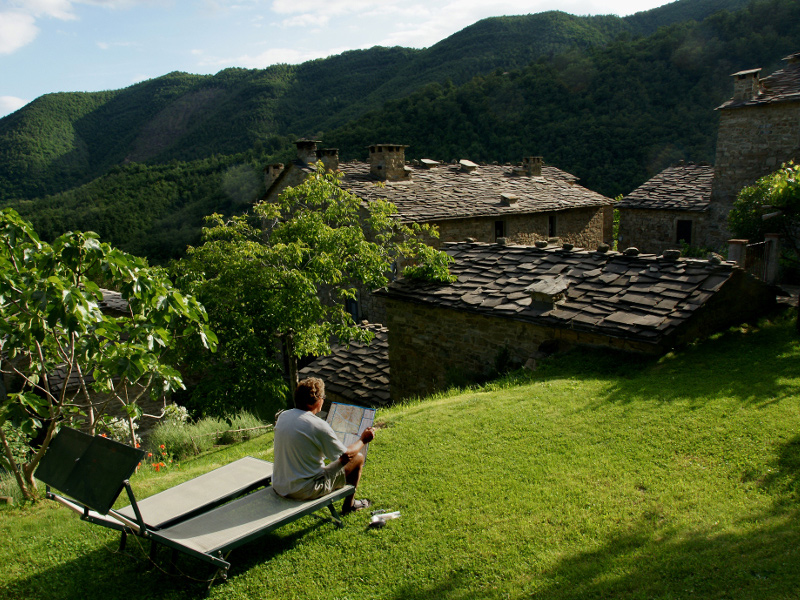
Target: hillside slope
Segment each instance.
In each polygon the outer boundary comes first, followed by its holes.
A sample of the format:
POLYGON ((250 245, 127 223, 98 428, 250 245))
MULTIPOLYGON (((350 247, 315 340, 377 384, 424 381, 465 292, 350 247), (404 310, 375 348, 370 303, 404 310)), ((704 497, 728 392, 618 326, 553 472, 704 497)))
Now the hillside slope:
POLYGON ((614 16, 578 17, 555 11, 533 15, 485 19, 424 50, 383 48, 355 51, 294 66, 278 65, 261 70, 227 69, 212 76, 173 73, 112 92, 48 94, 0 121, 0 202, 16 199, 28 199, 69 189, 100 176, 112 166, 132 161, 162 162, 201 159, 214 155, 243 152, 276 136, 315 136, 379 108, 385 100, 401 98, 428 84, 452 82, 459 85, 496 69, 514 70, 542 57, 552 57, 571 48, 586 49, 607 44, 622 32, 639 34, 655 27, 741 5, 742 0, 680 0, 669 5, 622 19, 614 16))
POLYGON ((388 102, 380 109, 325 134, 324 145, 339 148, 343 159, 362 158, 365 143, 386 142, 407 144, 406 158, 429 158, 447 161, 464 158, 480 161, 520 162, 524 155, 543 155, 546 161, 579 176, 583 185, 610 197, 627 193, 667 166, 681 160, 713 162, 717 127, 716 107, 733 95, 733 84, 729 74, 746 68, 763 67, 765 75, 782 66, 781 58, 800 50, 800 3, 792 0, 768 0, 734 13, 721 12, 700 22, 690 21, 663 28, 648 38, 624 36, 606 45, 571 50, 516 71, 498 72, 476 77, 461 86, 432 84, 402 99, 388 102))

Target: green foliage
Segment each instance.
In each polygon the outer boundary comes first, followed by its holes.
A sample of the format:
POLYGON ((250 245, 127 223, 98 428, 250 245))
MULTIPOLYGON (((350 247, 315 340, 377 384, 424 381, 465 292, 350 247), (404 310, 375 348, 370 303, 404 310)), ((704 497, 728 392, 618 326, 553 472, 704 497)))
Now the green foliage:
POLYGON ((449 266, 453 261, 452 257, 429 246, 421 246, 419 249, 419 261, 415 264, 407 266, 403 269, 403 276, 413 280, 428 282, 449 283, 455 281, 456 277, 449 273, 449 266))
POLYGON ((135 419, 142 413, 136 402, 143 394, 159 395, 182 387, 181 375, 171 364, 170 350, 182 339, 195 338, 210 352, 217 341, 206 323, 206 311, 193 297, 179 293, 161 269, 148 267, 145 261, 100 242, 96 233, 71 232, 58 237, 51 245, 41 241, 32 226, 11 209, 0 210, 0 369, 9 388, 0 389, 0 424, 8 422, 28 435, 39 435, 42 445, 22 463, 17 463, 9 453, 10 441, 0 429, 0 446, 4 449, 11 470, 27 499, 36 497, 36 486, 32 475, 59 425, 83 414, 93 428, 109 403, 118 403, 126 410, 130 442, 135 443, 135 419), (105 314, 99 307, 104 295, 98 283, 116 288, 129 303, 124 316, 105 314), (76 390, 50 382, 57 370, 67 382, 75 374, 80 382, 76 390), (90 401, 88 381, 94 391, 106 395, 103 401, 90 401))
POLYGON ((243 442, 260 436, 267 432, 269 428, 265 423, 246 411, 240 411, 234 415, 226 417, 205 417, 194 423, 179 423, 172 420, 162 421, 153 429, 148 438, 148 449, 155 457, 160 455, 162 446, 167 449, 175 460, 184 460, 209 450, 218 445, 226 445, 243 442))
MULTIPOLYGON (((184 401, 189 408, 202 414, 223 415, 235 408, 245 408, 262 417, 270 417, 285 404, 286 388, 279 343, 291 364, 299 357, 329 353, 331 340, 369 342, 373 333, 356 325, 344 304, 361 287, 372 289, 387 285, 393 261, 419 260, 418 271, 447 277, 446 258, 423 244, 419 236, 435 234, 431 227, 402 225, 394 217, 396 210, 389 202, 377 201, 362 207, 360 199, 340 186, 341 174, 325 173, 320 163, 318 172, 293 188, 287 188, 276 203, 257 203, 250 214, 225 220, 218 214, 210 218, 203 245, 189 250, 187 257, 175 266, 182 283, 200 298, 208 311, 220 341, 219 352, 212 357, 196 348, 187 348, 187 362, 200 379, 190 400, 184 401)), ((289 381, 294 380, 290 363, 289 381)))
POLYGON ((761 178, 753 185, 741 190, 729 215, 729 226, 736 237, 755 241, 762 240, 765 233, 772 232, 782 233, 783 259, 796 269, 800 262, 800 166, 790 162, 773 173, 761 178))
POLYGON ((81 187, 33 201, 14 201, 9 204, 33 223, 43 239, 52 241, 66 230, 91 230, 121 249, 134 254, 143 255, 156 262, 163 262, 183 255, 188 245, 197 245, 204 217, 215 212, 227 215, 242 211, 245 205, 253 202, 264 193, 261 168, 273 158, 262 149, 225 157, 215 157, 189 162, 174 161, 164 165, 150 165, 135 163, 113 168, 105 175, 81 187))

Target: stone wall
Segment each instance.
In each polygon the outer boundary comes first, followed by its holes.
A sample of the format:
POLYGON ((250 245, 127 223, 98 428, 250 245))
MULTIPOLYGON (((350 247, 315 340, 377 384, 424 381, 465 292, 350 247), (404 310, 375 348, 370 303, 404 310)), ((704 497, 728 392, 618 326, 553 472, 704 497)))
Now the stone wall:
POLYGON ((561 350, 577 344, 607 346, 630 351, 651 353, 657 351, 656 347, 592 334, 563 329, 547 328, 520 321, 422 305, 389 298, 387 302, 387 318, 391 380, 391 397, 394 402, 406 398, 428 394, 437 389, 443 389, 454 383, 478 380, 491 374, 501 353, 507 352, 507 359, 521 365, 538 356, 542 343, 561 350))
POLYGON ((723 243, 730 237, 726 227, 727 215, 738 193, 742 188, 753 184, 757 179, 778 169, 782 163, 800 159, 800 102, 780 102, 776 103, 726 108, 721 110, 716 151, 714 187, 712 197, 716 217, 719 221, 720 229, 712 234, 723 243))
POLYGON ((708 218, 707 213, 670 210, 660 210, 620 208, 619 249, 623 250, 629 247, 636 247, 643 253, 649 253, 661 255, 666 249, 681 249, 681 245, 676 242, 678 220, 692 220, 691 246, 698 247, 705 246, 715 250, 719 249, 715 245, 711 246, 708 237, 708 218))
POLYGON ((556 216, 556 235, 563 242, 569 242, 578 247, 594 249, 604 241, 604 207, 574 209, 553 213, 483 217, 439 221, 434 223, 439 228, 440 239, 431 241, 432 246, 439 247, 444 242, 456 242, 471 238, 478 242, 495 243, 495 222, 501 220, 505 221, 505 236, 510 244, 533 245, 536 240, 547 240, 549 236, 549 216, 556 216))

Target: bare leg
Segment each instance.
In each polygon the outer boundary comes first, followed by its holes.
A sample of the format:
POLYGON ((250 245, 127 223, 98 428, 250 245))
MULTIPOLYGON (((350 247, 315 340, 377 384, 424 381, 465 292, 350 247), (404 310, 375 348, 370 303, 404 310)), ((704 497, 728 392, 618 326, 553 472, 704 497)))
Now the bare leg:
MULTIPOLYGON (((347 484, 357 487, 360 481, 364 460, 364 456, 360 454, 357 454, 344 466, 344 470, 347 484)), ((351 495, 346 497, 343 502, 342 511, 345 514, 352 511, 355 494, 355 492, 351 495)))

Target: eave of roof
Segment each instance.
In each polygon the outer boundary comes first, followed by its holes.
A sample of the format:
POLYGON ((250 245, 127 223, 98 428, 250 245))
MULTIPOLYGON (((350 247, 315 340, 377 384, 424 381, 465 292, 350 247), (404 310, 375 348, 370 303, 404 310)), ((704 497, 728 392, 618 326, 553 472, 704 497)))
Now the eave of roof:
POLYGON ((495 244, 455 243, 444 245, 444 250, 455 259, 450 272, 458 278, 453 284, 421 283, 400 279, 378 293, 389 298, 443 308, 529 322, 546 327, 565 328, 657 345, 682 325, 728 281, 737 267, 732 263, 685 259, 671 260, 653 255, 627 256, 621 253, 578 250, 568 251, 553 247, 542 249, 525 246, 502 246, 495 244), (563 278, 568 284, 565 300, 549 306, 534 301, 528 288, 531 284, 555 277, 563 278))

